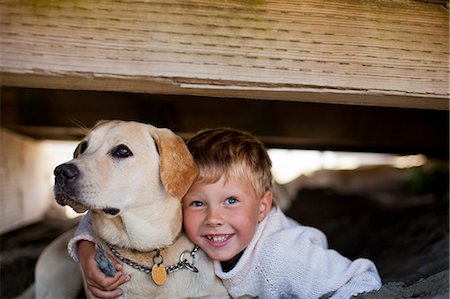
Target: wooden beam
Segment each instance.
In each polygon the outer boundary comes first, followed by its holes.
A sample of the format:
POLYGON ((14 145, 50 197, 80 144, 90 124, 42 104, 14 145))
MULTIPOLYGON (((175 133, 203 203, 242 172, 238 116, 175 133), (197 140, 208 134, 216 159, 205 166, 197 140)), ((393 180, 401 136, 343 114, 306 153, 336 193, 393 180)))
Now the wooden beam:
POLYGON ((448 10, 441 4, 410 1, 362 1, 344 0, 322 1, 318 0, 230 1, 183 0, 160 1, 156 0, 120 1, 22 1, 6 0, 0 2, 1 84, 5 86, 138 92, 158 94, 197 95, 213 97, 230 97, 360 105, 448 110, 448 45, 448 10))

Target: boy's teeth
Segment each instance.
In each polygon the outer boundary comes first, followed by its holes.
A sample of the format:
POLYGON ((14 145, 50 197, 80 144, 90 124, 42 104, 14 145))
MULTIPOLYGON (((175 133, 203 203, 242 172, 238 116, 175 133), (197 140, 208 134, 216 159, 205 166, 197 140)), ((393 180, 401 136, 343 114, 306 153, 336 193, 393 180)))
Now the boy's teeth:
POLYGON ((229 236, 227 235, 223 235, 225 236, 208 236, 207 238, 212 241, 217 242, 222 242, 228 239, 229 236))

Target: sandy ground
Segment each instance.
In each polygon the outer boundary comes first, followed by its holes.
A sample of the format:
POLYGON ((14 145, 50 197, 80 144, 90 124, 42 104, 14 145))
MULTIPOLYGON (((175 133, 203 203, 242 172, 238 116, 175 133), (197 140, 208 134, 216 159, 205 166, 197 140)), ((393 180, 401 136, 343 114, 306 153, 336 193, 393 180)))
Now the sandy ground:
MULTIPOLYGON (((448 171, 444 177, 444 189, 431 185, 433 192, 427 187, 422 187, 411 192, 410 188, 405 192, 404 186, 397 190, 388 190, 396 193, 386 201, 386 194, 365 193, 360 191, 344 192, 335 188, 301 188, 295 195, 295 199, 286 213, 303 224, 314 226, 324 231, 328 238, 330 247, 351 259, 363 257, 373 260, 377 266, 383 281, 383 286, 380 291, 358 296, 363 298, 449 298, 449 220, 448 171)), ((78 220, 64 220, 50 215, 43 221, 6 234, 1 236, 1 289, 0 298, 14 298, 23 292, 34 280, 34 266, 40 253, 55 237, 76 225, 78 220)))

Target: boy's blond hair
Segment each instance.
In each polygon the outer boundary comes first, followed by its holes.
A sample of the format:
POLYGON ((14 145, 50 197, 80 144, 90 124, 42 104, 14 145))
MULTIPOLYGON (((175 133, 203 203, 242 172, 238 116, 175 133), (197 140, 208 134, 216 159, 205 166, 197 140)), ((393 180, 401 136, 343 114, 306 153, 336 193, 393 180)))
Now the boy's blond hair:
POLYGON ((232 129, 223 128, 206 130, 199 132, 186 143, 199 168, 199 176, 197 180, 203 183, 214 183, 218 181, 223 174, 226 180, 230 178, 238 179, 247 178, 253 187, 258 197, 262 198, 267 191, 272 190, 271 160, 263 143, 248 133, 232 129))

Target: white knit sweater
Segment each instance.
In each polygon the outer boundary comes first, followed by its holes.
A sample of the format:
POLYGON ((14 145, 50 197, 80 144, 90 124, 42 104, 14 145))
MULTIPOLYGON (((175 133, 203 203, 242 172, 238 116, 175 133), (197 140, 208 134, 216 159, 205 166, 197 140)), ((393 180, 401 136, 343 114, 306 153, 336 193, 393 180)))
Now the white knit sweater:
POLYGON ((82 240, 90 241, 94 243, 94 238, 92 229, 91 220, 92 215, 90 211, 84 215, 79 224, 73 236, 69 241, 67 246, 68 252, 71 257, 75 262, 79 262, 79 258, 78 249, 77 243, 82 240))
POLYGON ((381 281, 375 265, 368 259, 358 259, 353 262, 333 250, 328 250, 326 238, 322 232, 312 227, 301 226, 293 220, 286 217, 279 208, 273 208, 265 220, 260 223, 254 237, 234 268, 228 272, 223 272, 220 262, 215 262, 215 271, 217 276, 221 278, 230 295, 235 298, 245 294, 265 298, 319 298, 325 295, 334 298, 348 298, 359 293, 375 290, 381 288, 381 281))
MULTIPOLYGON (((323 296, 335 299, 342 298, 348 298, 359 293, 375 290, 381 288, 381 281, 375 265, 368 259, 358 259, 353 262, 333 250, 328 250, 326 238, 322 232, 314 228, 300 225, 293 220, 285 216, 279 208, 273 208, 265 220, 259 224, 255 235, 238 262, 230 272, 223 272, 220 262, 215 262, 215 273, 222 280, 230 295, 235 298, 244 295, 256 296, 262 299, 267 298, 319 298, 323 296)), ((68 244, 68 252, 74 260, 79 261, 76 243, 80 240, 86 240, 93 241, 89 212, 81 222, 75 235, 68 244)))

